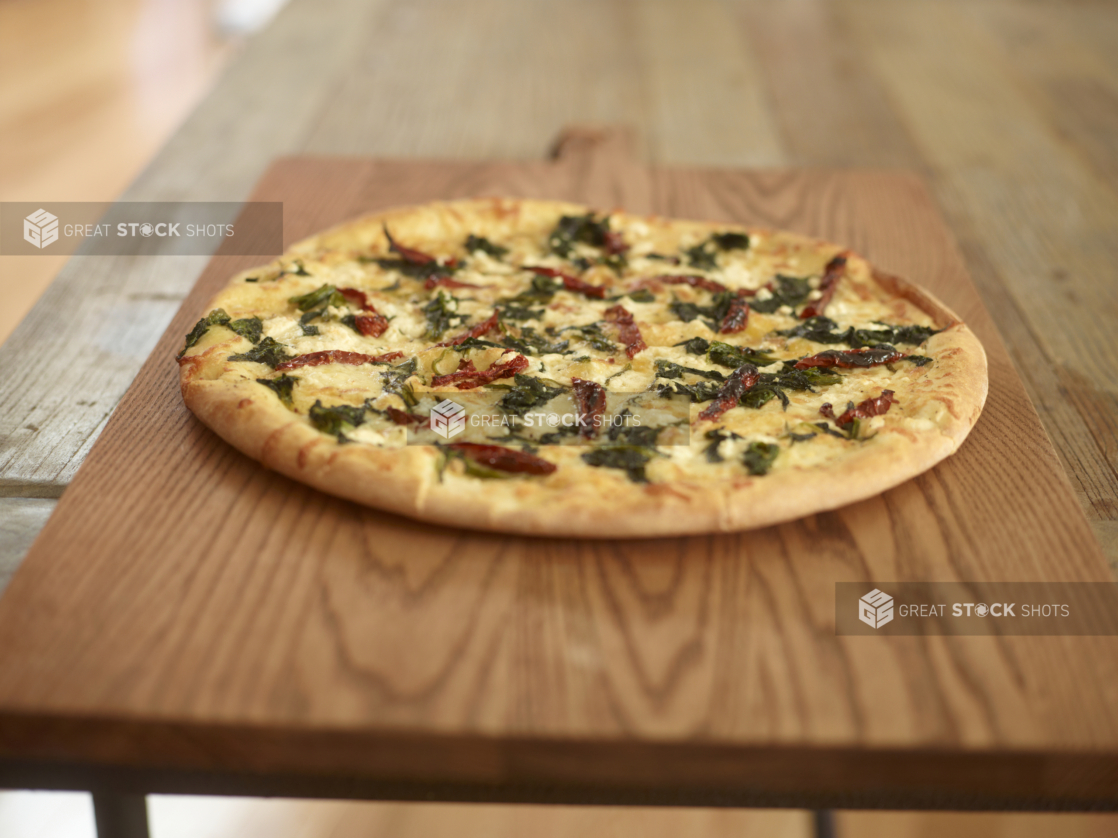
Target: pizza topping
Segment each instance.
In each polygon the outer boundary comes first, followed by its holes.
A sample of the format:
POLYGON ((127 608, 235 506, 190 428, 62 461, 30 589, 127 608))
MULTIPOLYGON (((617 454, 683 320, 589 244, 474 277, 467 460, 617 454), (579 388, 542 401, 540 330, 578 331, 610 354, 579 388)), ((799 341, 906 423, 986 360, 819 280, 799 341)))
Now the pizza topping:
POLYGON ((255 344, 259 342, 262 336, 263 324, 262 320, 258 317, 254 317, 241 319, 229 322, 226 326, 235 333, 255 344))
POLYGON ((487 334, 498 326, 499 313, 495 310, 488 319, 472 326, 466 331, 446 341, 434 345, 437 347, 456 346, 461 344, 470 339, 475 339, 487 334))
POLYGON ((540 266, 529 266, 526 268, 539 276, 560 279, 566 290, 596 299, 604 299, 608 290, 605 286, 599 286, 588 283, 574 276, 556 269, 540 266))
POLYGON ((844 253, 836 256, 827 263, 819 287, 820 297, 806 305, 799 315, 803 319, 820 316, 835 293, 838 282, 845 273, 848 255, 844 253))
POLYGON ((618 326, 620 342, 624 345, 627 356, 632 359, 635 355, 648 348, 630 312, 619 304, 605 310, 604 314, 606 318, 618 326))
POLYGON ((299 379, 295 377, 284 374, 277 378, 271 379, 255 379, 258 383, 272 390, 286 407, 293 410, 293 389, 295 384, 299 379))
POLYGON ((727 287, 720 283, 700 275, 660 275, 640 281, 639 285, 653 284, 684 285, 702 289, 716 293, 728 291, 727 287))
POLYGON ((768 472, 780 451, 780 446, 776 444, 754 441, 747 446, 741 460, 752 476, 762 476, 768 472))
POLYGON ((569 341, 565 340, 552 342, 530 327, 520 326, 516 333, 506 336, 502 344, 527 355, 564 354, 568 352, 569 341))
POLYGON ((792 309, 804 302, 811 292, 811 287, 807 279, 781 275, 777 275, 774 280, 766 285, 764 290, 768 292, 767 296, 758 293, 751 304, 753 310, 770 315, 786 305, 792 309))
POLYGON ((804 369, 814 367, 864 368, 887 364, 905 358, 905 354, 900 352, 890 345, 883 344, 872 348, 854 349, 845 351, 833 350, 827 350, 818 354, 799 359, 795 365, 795 369, 804 369))
POLYGON ((609 255, 617 256, 629 249, 619 232, 609 230, 609 216, 597 218, 595 213, 591 212, 581 216, 562 216, 547 240, 551 252, 565 258, 573 254, 575 243, 582 243, 603 249, 609 255))
POLYGON ((289 302, 293 303, 301 311, 306 312, 321 307, 332 305, 339 307, 345 304, 347 297, 332 284, 324 284, 316 289, 305 294, 289 298, 289 302))
POLYGON ((475 284, 458 281, 446 276, 439 275, 428 277, 424 283, 425 290, 431 290, 437 287, 458 288, 477 288, 482 287, 475 284))
POLYGON ((631 481, 639 483, 649 482, 646 473, 646 465, 658 452, 651 448, 639 445, 613 444, 595 448, 582 454, 580 459, 592 466, 624 470, 631 481))
POLYGON ((501 360, 494 363, 484 371, 478 371, 471 360, 461 359, 457 371, 447 374, 434 376, 431 381, 433 387, 439 387, 453 384, 459 389, 470 389, 503 378, 512 377, 517 373, 523 372, 529 366, 528 361, 524 356, 517 354, 507 361, 501 360))
POLYGON ((736 333, 744 330, 747 326, 750 308, 742 292, 738 292, 730 299, 728 309, 719 326, 719 333, 736 333))
POLYGON ((685 346, 688 354, 701 355, 705 355, 708 351, 710 347, 710 342, 700 337, 696 337, 673 345, 675 346, 685 346))
POLYGON ((753 364, 757 366, 767 366, 774 363, 776 359, 766 352, 748 347, 740 347, 718 341, 714 341, 709 344, 708 356, 711 362, 729 368, 736 369, 744 364, 753 364))
POLYGON ((369 337, 379 337, 389 328, 389 322, 387 318, 373 310, 371 313, 345 315, 340 321, 362 335, 369 337))
POLYGON ((564 388, 556 382, 546 382, 542 379, 528 375, 517 373, 514 377, 515 384, 498 403, 498 407, 509 413, 522 416, 531 409, 545 405, 552 399, 564 392, 564 388))
POLYGON ((543 477, 556 471, 556 465, 531 453, 502 446, 463 442, 449 444, 447 448, 485 467, 510 474, 525 474, 543 477))
POLYGON ((429 255, 418 250, 402 246, 393 238, 386 224, 384 224, 383 230, 388 241, 390 252, 396 253, 405 261, 414 265, 424 265, 432 263, 436 261, 435 257, 429 255))
POLYGON ((414 394, 411 387, 407 382, 410 377, 416 374, 418 362, 414 356, 404 363, 381 372, 382 388, 384 392, 398 396, 407 407, 414 407, 418 404, 418 400, 414 394))
POLYGON ((420 424, 428 421, 428 417, 412 414, 394 407, 390 406, 386 408, 385 412, 389 418, 394 424, 399 425, 420 424))
POLYGON ((725 376, 720 372, 712 370, 704 370, 680 365, 665 359, 655 359, 656 376, 671 379, 680 379, 686 373, 721 382, 725 380, 725 376))
POLYGON ((580 434, 584 437, 589 439, 596 435, 598 428, 598 419, 604 414, 606 407, 606 391, 603 385, 573 376, 572 385, 578 404, 578 425, 580 434))
POLYGON ((317 366, 334 363, 349 365, 376 364, 384 363, 404 356, 404 352, 396 351, 376 356, 341 350, 325 350, 298 356, 289 360, 284 360, 274 366, 278 370, 286 370, 309 366, 317 366))
POLYGON ((232 318, 222 309, 218 308, 211 312, 205 317, 199 320, 185 339, 185 345, 177 357, 181 358, 187 350, 195 346, 207 332, 211 326, 220 325, 227 325, 232 318))
POLYGON ((855 406, 850 406, 836 421, 837 426, 844 427, 856 419, 873 417, 887 413, 892 405, 896 402, 894 390, 884 389, 879 397, 866 399, 855 406))
POLYGON ((731 374, 725 383, 719 390, 712 403, 699 414, 698 421, 713 421, 718 419, 726 412, 736 406, 744 393, 756 384, 760 375, 756 366, 747 363, 740 366, 731 374))
POLYGON ((465 243, 465 248, 467 252, 472 253, 476 251, 481 251, 494 258, 501 259, 509 252, 508 248, 494 244, 486 238, 470 234, 465 243))
POLYGON ((747 234, 734 232, 726 232, 712 235, 708 240, 683 251, 689 263, 693 266, 702 270, 716 270, 718 266, 716 256, 718 250, 726 251, 738 249, 748 249, 750 242, 747 234))
POLYGON ((454 297, 440 290, 435 298, 425 305, 422 309, 427 319, 427 324, 426 338, 439 338, 452 326, 462 323, 465 319, 466 315, 458 313, 459 301, 454 297))
POLYGON ((323 405, 319 399, 308 411, 308 417, 314 427, 324 433, 337 437, 339 442, 347 442, 344 435, 346 431, 351 430, 364 423, 366 410, 364 406, 338 405, 328 407, 323 405))
POLYGON ((246 353, 229 356, 228 361, 245 361, 263 363, 274 368, 291 357, 288 353, 286 347, 270 337, 264 337, 259 343, 246 353))

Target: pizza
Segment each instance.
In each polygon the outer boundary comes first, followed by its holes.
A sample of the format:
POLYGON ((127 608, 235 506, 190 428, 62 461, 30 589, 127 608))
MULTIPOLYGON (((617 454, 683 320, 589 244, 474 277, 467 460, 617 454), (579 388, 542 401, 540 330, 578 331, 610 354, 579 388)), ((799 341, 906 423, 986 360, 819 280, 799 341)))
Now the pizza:
POLYGON ((423 521, 491 531, 574 537, 638 537, 744 530, 806 516, 872 496, 918 475, 955 451, 977 420, 988 392, 985 352, 970 329, 932 295, 905 281, 882 273, 850 249, 790 232, 599 211, 569 203, 494 198, 427 204, 362 217, 298 243, 272 263, 239 274, 212 300, 177 356, 184 402, 206 426, 262 465, 330 494, 423 521))

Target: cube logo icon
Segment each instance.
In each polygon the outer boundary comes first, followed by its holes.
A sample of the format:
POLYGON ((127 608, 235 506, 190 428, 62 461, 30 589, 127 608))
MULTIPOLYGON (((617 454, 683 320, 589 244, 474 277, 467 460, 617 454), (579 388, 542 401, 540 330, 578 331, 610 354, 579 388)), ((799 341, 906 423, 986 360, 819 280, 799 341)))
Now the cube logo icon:
POLYGON ((859 600, 859 619, 873 628, 877 629, 892 621, 894 614, 894 602, 892 597, 878 589, 874 589, 859 600))
POLYGON ((430 427, 437 435, 449 440, 464 430, 466 422, 465 411, 464 407, 448 399, 439 403, 430 411, 430 427))
POLYGON ((58 239, 58 217, 41 208, 24 219, 24 240, 41 249, 46 247, 58 239))

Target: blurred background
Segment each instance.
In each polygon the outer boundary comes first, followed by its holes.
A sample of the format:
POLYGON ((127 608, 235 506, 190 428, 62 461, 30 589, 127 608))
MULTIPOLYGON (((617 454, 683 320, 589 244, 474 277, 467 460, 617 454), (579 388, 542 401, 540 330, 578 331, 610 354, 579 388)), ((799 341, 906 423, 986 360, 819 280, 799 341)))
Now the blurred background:
MULTIPOLYGON (((669 0, 496 0, 396 2, 237 0, 0 0, 0 201, 107 201, 119 198, 171 138, 189 141, 178 129, 230 69, 238 86, 206 116, 242 110, 251 131, 230 128, 231 151, 246 158, 244 175, 212 176, 213 200, 238 199, 276 151, 439 156, 541 156, 559 128, 572 121, 615 122, 636 126, 642 158, 668 164, 759 166, 902 166, 926 176, 1009 343, 1028 346, 1030 282, 1054 282, 1060 296, 1105 315, 1115 312, 1113 279, 1118 133, 1118 20, 1114 3, 1007 0, 673 2, 669 0), (347 55, 328 77, 329 103, 291 99, 306 127, 253 157, 245 139, 284 133, 283 98, 257 100, 246 53, 288 48, 291 78, 347 55), (306 20, 330 21, 338 47, 310 56, 299 53, 306 20)), ((805 812, 414 805, 153 796, 149 804, 155 838, 414 836, 807 836, 811 821, 805 812)), ((1118 819, 1108 815, 882 813, 839 813, 837 825, 842 836, 1118 836, 1118 819)), ((91 801, 85 793, 0 792, 0 837, 84 838, 94 835, 91 801)), ((9 336, 67 259, 6 256, 0 264, 0 343, 9 336)), ((1060 387, 1024 372, 1025 381, 1038 404, 1060 387)), ((1118 530, 1102 519, 1092 523, 1113 556, 1118 530)), ((162 184, 152 194, 174 196, 181 183, 162 184)), ((1054 364, 1063 349, 1040 344, 1054 364)))

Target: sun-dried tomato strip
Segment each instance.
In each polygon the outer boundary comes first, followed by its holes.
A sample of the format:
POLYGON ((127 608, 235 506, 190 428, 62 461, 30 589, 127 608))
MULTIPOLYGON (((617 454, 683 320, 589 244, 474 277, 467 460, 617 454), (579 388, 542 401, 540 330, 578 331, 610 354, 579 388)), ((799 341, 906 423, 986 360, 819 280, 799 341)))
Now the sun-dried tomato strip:
POLYGON ((612 255, 617 255, 625 252, 629 250, 629 246, 624 240, 622 235, 619 231, 607 230, 604 234, 604 248, 607 254, 612 255))
POLYGON ((896 403, 894 391, 885 389, 879 397, 866 399, 855 406, 847 410, 834 421, 840 427, 845 427, 856 419, 869 418, 887 413, 892 404, 896 403))
POLYGON ((554 278, 560 278, 566 290, 596 299, 604 299, 608 289, 604 286, 599 286, 588 283, 577 277, 553 268, 538 266, 529 266, 527 269, 537 274, 554 278))
POLYGON ((456 280, 448 276, 440 275, 434 275, 425 280, 424 287, 427 290, 431 290, 437 287, 458 288, 477 288, 482 287, 477 285, 456 280))
POLYGON ((391 352, 376 356, 340 350, 326 350, 298 356, 292 359, 278 363, 274 369, 282 371, 308 366, 317 366, 332 363, 351 365, 360 365, 368 363, 380 363, 403 357, 404 353, 399 351, 391 352))
POLYGON ((818 299, 808 303, 800 313, 800 317, 804 319, 822 315, 826 307, 832 298, 837 288, 838 282, 845 273, 847 258, 847 254, 840 254, 829 261, 826 266, 819 287, 821 295, 818 299))
POLYGON ((833 420, 836 419, 832 403, 824 403, 820 408, 819 412, 826 418, 833 420))
POLYGON ((435 257, 418 250, 400 245, 394 238, 389 231, 385 223, 383 229, 389 244, 390 251, 399 255, 403 260, 412 264, 419 265, 429 264, 436 261, 435 257))
POLYGON ((388 416, 394 424, 399 425, 417 424, 427 421, 427 417, 416 415, 390 406, 385 410, 388 416))
POLYGON ((496 362, 484 371, 478 371, 472 361, 464 359, 460 361, 458 369, 454 372, 443 375, 437 375, 432 378, 432 386, 438 387, 453 384, 459 389, 469 389, 503 378, 510 377, 525 370, 529 365, 528 361, 524 356, 517 354, 510 360, 496 362))
POLYGON ((354 324, 357 329, 363 336, 378 337, 384 333, 389 327, 389 321, 385 317, 374 310, 372 313, 368 313, 356 315, 354 319, 354 324))
POLYGON ((343 295, 348 302, 359 307, 364 310, 373 310, 373 308, 368 302, 367 296, 365 292, 356 289, 348 288, 337 288, 338 292, 343 295))
POLYGON ((903 358, 907 355, 886 344, 874 347, 846 350, 829 350, 797 360, 795 369, 804 369, 814 367, 864 368, 886 364, 903 358))
POLYGON ((456 346, 471 338, 478 338, 486 334, 498 326, 498 313, 496 309, 488 319, 475 325, 464 332, 441 343, 435 344, 436 347, 456 346))
POLYGON ((603 386, 591 381, 573 377, 572 385, 578 404, 578 425, 582 436, 588 438, 595 436, 599 428, 598 418, 604 414, 606 407, 606 391, 603 386))
POLYGON ((604 314, 606 318, 618 325, 620 342, 625 345, 627 357, 631 359, 637 354, 647 348, 646 344, 630 312, 619 304, 605 310, 604 314))
POLYGON ((751 364, 743 364, 734 371, 720 389, 712 402, 699 414, 698 419, 713 421, 718 419, 726 412, 737 405, 742 395, 756 384, 759 379, 759 372, 756 366, 751 364))
POLYGON ((738 292, 731 300, 729 310, 721 322, 719 328, 719 333, 735 333, 743 331, 748 323, 750 308, 742 293, 738 292))
POLYGON ((536 475, 540 476, 556 472, 557 466, 547 460, 520 450, 500 446, 475 443, 461 442, 449 444, 448 448, 459 452, 480 464, 496 470, 512 473, 536 475))
POLYGON ((715 293, 723 292, 728 290, 726 286, 714 280, 698 275, 659 275, 642 281, 642 283, 657 283, 671 285, 685 285, 706 290, 715 293))

